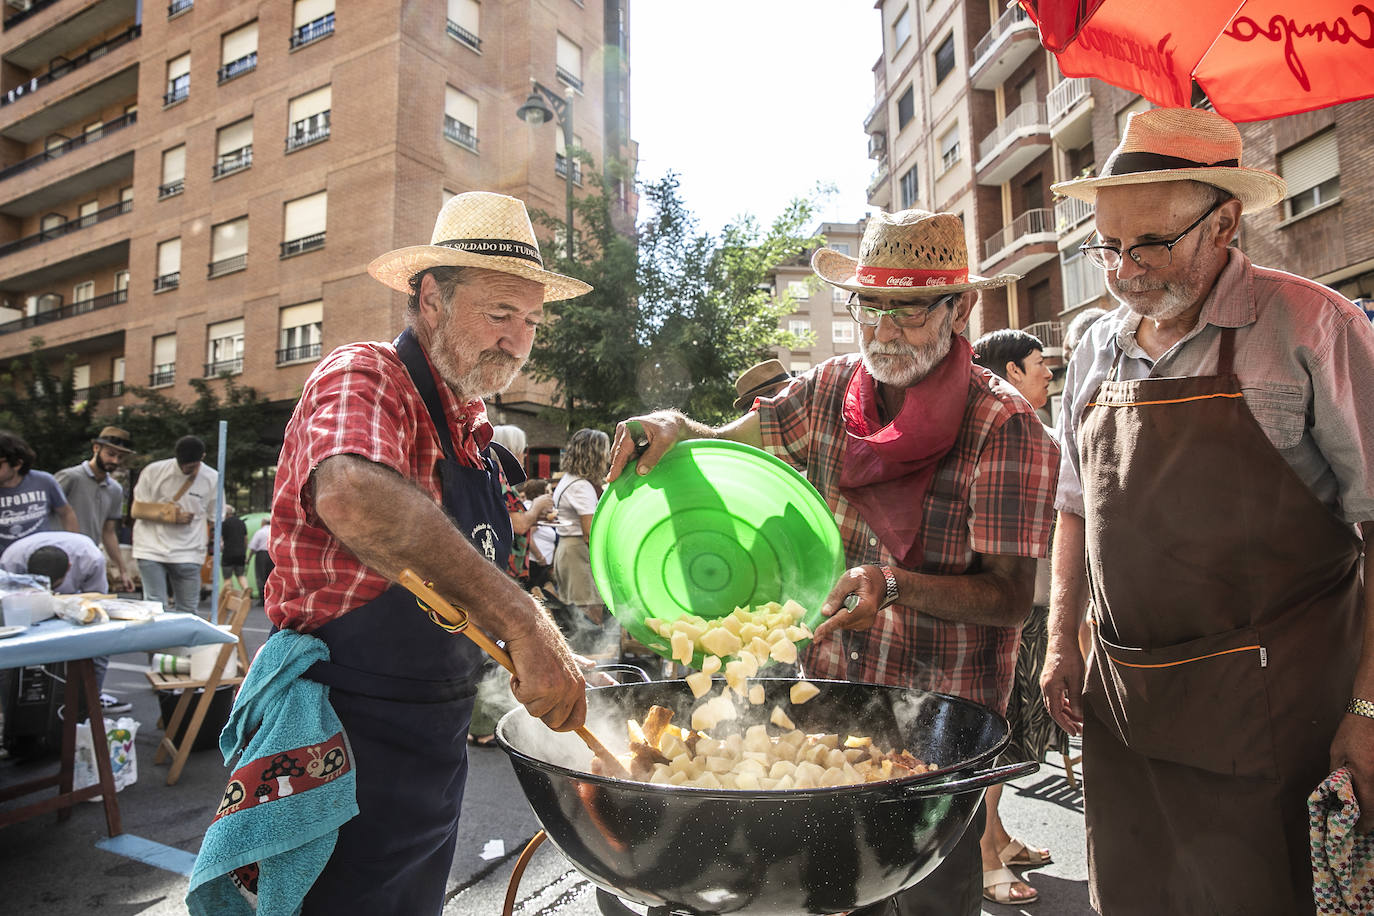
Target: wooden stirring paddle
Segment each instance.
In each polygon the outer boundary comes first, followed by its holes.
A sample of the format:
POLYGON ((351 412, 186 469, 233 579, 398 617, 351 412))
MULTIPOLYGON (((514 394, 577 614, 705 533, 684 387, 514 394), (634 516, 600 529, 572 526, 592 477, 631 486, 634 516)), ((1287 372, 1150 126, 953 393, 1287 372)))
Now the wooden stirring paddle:
MULTIPOLYGON (((516 672, 510 655, 477 627, 469 625, 470 621, 466 612, 453 606, 410 569, 406 568, 399 573, 398 582, 423 602, 424 606, 439 614, 452 626, 454 632, 460 632, 474 642, 512 674, 516 672)), ((624 779, 631 779, 631 775, 618 758, 584 725, 574 730, 607 769, 607 774, 624 779)))

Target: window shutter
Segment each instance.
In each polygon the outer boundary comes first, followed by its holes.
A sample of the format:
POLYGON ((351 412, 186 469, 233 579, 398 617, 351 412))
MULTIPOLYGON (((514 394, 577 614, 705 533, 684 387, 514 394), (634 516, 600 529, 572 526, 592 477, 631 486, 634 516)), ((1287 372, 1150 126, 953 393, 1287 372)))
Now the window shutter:
POLYGON ((1339 163, 1335 130, 1327 130, 1278 155, 1278 171, 1287 183, 1287 197, 1293 197, 1339 175, 1339 163))
POLYGON ((210 340, 217 340, 225 338, 243 336, 244 330, 244 323, 242 317, 209 325, 207 335, 210 340))
POLYGON ((179 273, 180 267, 181 243, 180 238, 174 238, 160 243, 158 247, 158 276, 165 276, 171 274, 179 273))
POLYGON ((220 261, 246 254, 248 245, 248 221, 245 217, 213 227, 212 232, 212 261, 220 261))
POLYGON ((190 63, 190 55, 189 52, 169 61, 167 65, 167 78, 169 83, 180 77, 189 73, 190 63))
POLYGON ((331 108, 331 86, 327 85, 291 100, 289 104, 289 121, 294 124, 331 108))
POLYGON ((335 5, 333 0, 296 0, 294 8, 293 26, 298 29, 325 16, 334 11, 335 5))
POLYGON ((253 144, 253 121, 251 117, 220 129, 217 138, 217 155, 222 156, 253 144))
POLYGON ((153 338, 153 361, 155 366, 159 366, 176 363, 176 334, 170 334, 153 338))
POLYGON ((317 301, 281 308, 280 317, 280 328, 286 329, 322 323, 322 301, 317 301))
POLYGON ((560 33, 557 35, 556 64, 577 79, 582 79, 581 47, 560 33))
POLYGON ((169 185, 185 179, 185 146, 184 144, 162 152, 162 185, 169 185))
POLYGON ((327 193, 323 191, 306 197, 290 201, 285 204, 284 226, 284 241, 291 241, 315 235, 326 231, 327 193))
POLYGON ((456 121, 467 125, 476 131, 477 127, 478 105, 477 100, 463 92, 451 86, 446 86, 446 98, 445 113, 456 121))
POLYGON ((448 0, 448 10, 447 17, 461 28, 475 35, 480 35, 480 3, 475 0, 448 0))
POLYGON ((221 64, 229 64, 256 52, 258 47, 258 23, 254 21, 240 28, 222 35, 222 44, 221 64))

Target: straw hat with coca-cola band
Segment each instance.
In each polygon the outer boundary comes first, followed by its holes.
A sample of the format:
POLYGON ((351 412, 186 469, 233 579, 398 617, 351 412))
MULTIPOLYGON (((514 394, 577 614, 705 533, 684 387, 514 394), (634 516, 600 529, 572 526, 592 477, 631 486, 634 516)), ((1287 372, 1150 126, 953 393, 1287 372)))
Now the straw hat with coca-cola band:
POLYGON ((837 287, 870 296, 901 298, 942 296, 949 293, 1003 286, 1020 279, 1019 275, 1003 274, 989 279, 969 274, 963 222, 955 215, 911 209, 893 213, 877 212, 869 219, 856 260, 827 247, 816 251, 811 262, 814 271, 820 278, 837 287))
POLYGON ((440 211, 429 244, 397 249, 378 257, 368 265, 368 273, 394 290, 409 293, 411 277, 425 269, 444 266, 485 268, 531 279, 545 285, 545 302, 574 298, 588 292, 593 288, 581 281, 544 269, 537 242, 524 203, 516 198, 490 192, 468 192, 452 197, 440 211))
POLYGON ((1092 203, 1101 187, 1192 180, 1219 187, 1242 202, 1242 212, 1248 213, 1276 204, 1286 194, 1286 183, 1282 177, 1266 171, 1240 166, 1242 139, 1236 125, 1212 111, 1189 108, 1158 108, 1133 113, 1128 119, 1122 139, 1105 162, 1100 175, 1052 184, 1051 191, 1092 203))

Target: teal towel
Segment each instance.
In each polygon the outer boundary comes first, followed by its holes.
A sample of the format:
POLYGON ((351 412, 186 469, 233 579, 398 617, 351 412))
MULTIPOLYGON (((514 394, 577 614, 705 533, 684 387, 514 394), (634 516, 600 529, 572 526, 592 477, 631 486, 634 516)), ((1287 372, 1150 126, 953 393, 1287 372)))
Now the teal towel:
POLYGON ((214 820, 208 828, 194 866, 186 901, 191 916, 291 916, 300 910, 304 896, 317 879, 333 851, 339 827, 358 813, 352 752, 340 722, 329 703, 327 686, 301 677, 314 661, 330 659, 327 645, 319 638, 283 629, 270 637, 253 661, 219 741, 226 765, 240 756, 214 820))

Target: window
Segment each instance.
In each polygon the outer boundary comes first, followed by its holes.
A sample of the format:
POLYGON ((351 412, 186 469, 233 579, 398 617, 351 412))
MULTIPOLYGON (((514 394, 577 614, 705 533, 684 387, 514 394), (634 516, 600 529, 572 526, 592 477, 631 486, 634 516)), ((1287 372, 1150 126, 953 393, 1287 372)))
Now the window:
POLYGON ((235 374, 242 372, 244 348, 244 325, 242 317, 209 325, 207 329, 207 356, 205 370, 205 378, 213 377, 224 373, 235 374))
POLYGON ((903 210, 915 207, 919 196, 918 185, 918 166, 913 166, 900 177, 900 190, 903 210))
POLYGON ((914 118, 914 88, 909 85, 899 98, 897 108, 897 112, 899 131, 914 118))
POLYGON ((79 223, 82 228, 88 227, 95 224, 98 220, 99 204, 97 200, 90 200, 79 205, 78 212, 79 223))
POLYGON ((943 169, 947 170, 960 160, 960 142, 957 124, 940 139, 941 160, 943 169))
POLYGON ((216 162, 212 168, 212 176, 216 179, 250 167, 252 163, 253 121, 250 117, 218 129, 216 142, 217 152, 216 162))
POLYGON ((580 92, 583 88, 582 75, 582 50, 580 46, 559 32, 557 36, 556 59, 556 76, 562 82, 580 92))
POLYGON ((129 282, 129 272, 126 270, 120 270, 115 272, 113 279, 113 301, 116 303, 127 301, 127 293, 129 282))
POLYGON ((792 360, 790 367, 790 371, 793 376, 797 376, 806 372, 811 368, 811 363, 807 361, 792 360))
POLYGON ((911 36, 911 21, 908 7, 904 7, 893 21, 892 25, 893 43, 893 49, 900 49, 911 36))
POLYGON ((321 354, 322 334, 322 301, 315 301, 281 308, 279 323, 279 341, 276 359, 278 365, 301 361, 318 359, 321 354))
POLYGON ((190 65, 190 56, 189 52, 167 62, 167 88, 164 98, 164 105, 171 105, 181 101, 188 97, 189 93, 190 65))
POLYGON ((160 200, 183 193, 184 187, 185 165, 185 145, 183 144, 162 152, 162 169, 161 184, 158 190, 158 196, 160 200))
POLYGON ((83 399, 89 395, 90 383, 90 364, 73 365, 73 379, 72 384, 76 394, 77 399, 83 399))
POLYGON ((40 222, 40 233, 44 240, 49 240, 57 237, 65 232, 67 228, 67 218, 62 214, 50 213, 43 216, 40 222))
MULTIPOLYGON (((557 175, 566 179, 568 163, 568 157, 564 142, 562 129, 556 131, 555 146, 555 170, 557 175)), ((582 182, 582 163, 574 159, 572 163, 574 183, 580 186, 582 182)), ((573 140, 575 148, 581 148, 581 139, 580 135, 574 135, 573 140)))
POLYGON ((126 358, 124 356, 113 358, 111 366, 111 396, 117 396, 122 394, 125 380, 126 362, 126 358))
POLYGON ((832 343, 854 343, 854 321, 834 321, 832 324, 832 343))
POLYGON ((293 50, 333 34, 335 22, 334 0, 294 0, 293 19, 293 30, 289 44, 293 50))
POLYGON ((120 213, 127 212, 131 209, 133 197, 133 189, 131 185, 120 189, 120 213))
MULTIPOLYGON (((94 281, 86 281, 76 284, 73 289, 72 302, 74 305, 94 299, 94 281)), ((83 309, 77 308, 76 311, 83 311, 83 309)))
POLYGON ((213 278, 245 269, 248 244, 248 221, 246 216, 212 227, 211 237, 211 262, 209 266, 208 277, 213 278))
POLYGON ((103 121, 98 120, 88 124, 83 127, 83 138, 88 142, 99 139, 102 134, 103 125, 103 121))
POLYGON ((935 82, 938 86, 955 68, 954 36, 952 31, 938 47, 934 54, 935 74, 935 82))
POLYGON ((797 335, 809 335, 811 331, 810 320, 803 318, 792 318, 788 320, 788 332, 797 335))
POLYGON ((154 293, 176 288, 179 284, 181 249, 181 241, 179 237, 164 241, 159 243, 157 249, 157 271, 154 282, 154 293))
POLYGON ((477 152, 478 144, 477 130, 478 104, 476 99, 451 86, 446 86, 445 113, 443 130, 445 137, 457 144, 473 152, 477 152))
POLYGON ((850 245, 847 243, 832 243, 828 245, 830 249, 847 256, 850 254, 850 245))
POLYGON ((480 50, 481 43, 480 34, 480 3, 476 0, 447 0, 447 35, 475 50, 480 50))
POLYGON ((257 67, 258 25, 256 20, 229 32, 221 36, 221 65, 218 72, 218 82, 223 83, 253 70, 257 67))
POLYGON ((1284 201, 1284 218, 1291 218, 1337 198, 1340 192, 1339 161, 1335 129, 1328 129, 1279 154, 1278 171, 1287 183, 1287 197, 1284 201))
POLYGON ((194 4, 192 0, 171 0, 168 6, 168 19, 172 18, 192 8, 194 4))
POLYGON ((1116 116, 1118 139, 1124 136, 1126 124, 1132 114, 1153 108, 1153 104, 1143 97, 1137 97, 1134 101, 1120 110, 1116 116))
POLYGON ((839 287, 831 287, 832 299, 832 303, 843 305, 848 302, 849 292, 839 287))
POLYGON ((286 153, 320 142, 330 137, 332 93, 330 85, 326 85, 291 100, 289 104, 289 125, 286 142, 286 153))
POLYGON ((284 240, 281 246, 281 257, 287 257, 324 247, 326 234, 327 192, 322 191, 287 202, 284 209, 284 240))
POLYGON ((176 336, 174 333, 153 337, 153 370, 150 376, 150 387, 156 387, 170 385, 175 381, 176 347, 176 336))
POLYGON ((788 282, 787 294, 794 300, 806 300, 810 298, 811 292, 809 286, 806 281, 793 280, 788 282))

